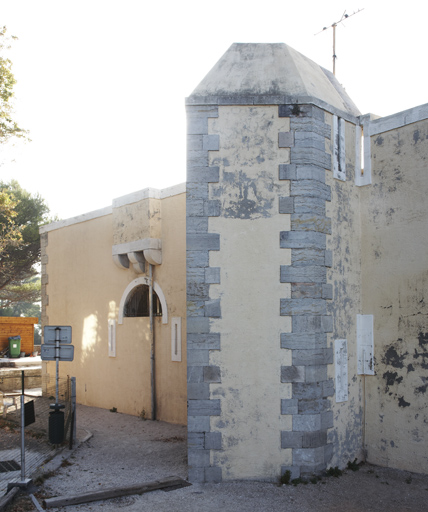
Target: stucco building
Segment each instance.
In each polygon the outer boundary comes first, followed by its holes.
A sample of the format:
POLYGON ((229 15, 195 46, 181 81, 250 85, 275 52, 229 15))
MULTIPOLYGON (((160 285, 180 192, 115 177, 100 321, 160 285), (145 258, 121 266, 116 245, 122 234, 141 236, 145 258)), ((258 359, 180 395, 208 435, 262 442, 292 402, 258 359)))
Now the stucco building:
POLYGON ((147 190, 115 201, 110 209, 42 228, 44 251, 43 271, 45 323, 72 325, 78 359, 68 372, 77 376, 79 402, 130 412, 188 425, 189 480, 202 482, 238 479, 275 480, 287 470, 295 478, 317 474, 331 466, 343 467, 354 459, 428 474, 426 391, 428 387, 427 269, 426 256, 428 247, 427 210, 428 104, 384 118, 361 114, 333 75, 285 44, 233 44, 187 99, 187 182, 185 187, 160 192, 147 190), (143 286, 150 297, 151 283, 155 293, 150 317, 130 315, 133 294, 143 286))

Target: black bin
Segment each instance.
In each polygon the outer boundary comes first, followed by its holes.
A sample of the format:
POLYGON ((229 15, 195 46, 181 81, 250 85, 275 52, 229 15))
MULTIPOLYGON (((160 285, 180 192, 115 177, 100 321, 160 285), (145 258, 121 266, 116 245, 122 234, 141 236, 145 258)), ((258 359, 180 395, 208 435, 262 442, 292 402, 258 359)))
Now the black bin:
POLYGON ((64 412, 57 409, 50 412, 49 415, 49 442, 53 444, 62 444, 64 440, 64 412))

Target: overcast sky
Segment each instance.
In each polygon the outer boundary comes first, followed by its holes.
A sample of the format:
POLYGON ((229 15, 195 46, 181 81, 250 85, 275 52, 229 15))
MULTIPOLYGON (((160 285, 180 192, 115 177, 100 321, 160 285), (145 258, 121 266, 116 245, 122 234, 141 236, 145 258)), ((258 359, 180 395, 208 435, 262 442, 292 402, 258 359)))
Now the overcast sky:
POLYGON ((426 47, 428 3, 413 0, 397 3, 382 0, 305 2, 275 1, 252 2, 239 0, 194 1, 90 0, 1 0, 0 21, 18 39, 9 53, 17 80, 15 108, 18 123, 30 131, 31 143, 2 147, 0 179, 7 182, 14 177, 27 191, 40 193, 48 203, 52 214, 64 219, 110 205, 112 199, 148 187, 165 188, 185 181, 185 116, 184 101, 233 42, 284 42, 326 68, 332 70, 332 29, 321 30, 340 20, 344 12, 350 15, 361 10, 336 28, 336 76, 363 114, 370 112, 384 116, 428 102, 426 47))

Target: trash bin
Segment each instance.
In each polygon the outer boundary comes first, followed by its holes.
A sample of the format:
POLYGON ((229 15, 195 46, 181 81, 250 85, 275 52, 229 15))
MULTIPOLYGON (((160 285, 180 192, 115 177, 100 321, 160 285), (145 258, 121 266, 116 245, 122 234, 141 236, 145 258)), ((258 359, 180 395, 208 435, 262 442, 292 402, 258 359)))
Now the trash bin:
POLYGON ((19 336, 12 336, 14 337, 9 337, 9 356, 12 358, 18 358, 20 357, 21 349, 21 337, 19 336))

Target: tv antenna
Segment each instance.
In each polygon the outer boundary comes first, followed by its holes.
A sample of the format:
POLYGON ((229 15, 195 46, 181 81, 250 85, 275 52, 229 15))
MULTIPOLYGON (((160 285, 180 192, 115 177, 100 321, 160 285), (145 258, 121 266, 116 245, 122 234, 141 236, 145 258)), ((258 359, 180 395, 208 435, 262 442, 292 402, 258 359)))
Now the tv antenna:
POLYGON ((360 12, 365 9, 358 9, 360 10, 354 12, 351 14, 346 14, 346 9, 342 15, 341 19, 339 21, 335 22, 329 27, 325 27, 319 32, 313 35, 317 35, 322 32, 330 28, 333 28, 333 73, 335 76, 335 62, 337 58, 336 51, 336 27, 347 19, 360 12))

